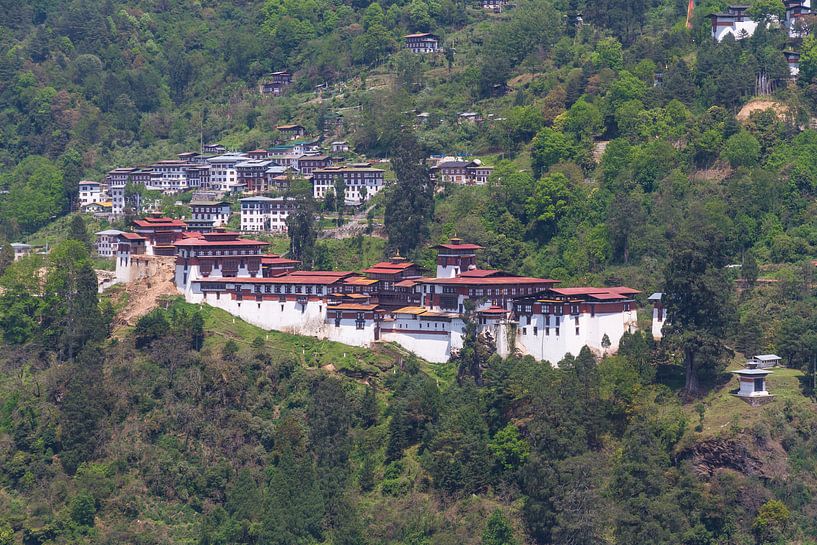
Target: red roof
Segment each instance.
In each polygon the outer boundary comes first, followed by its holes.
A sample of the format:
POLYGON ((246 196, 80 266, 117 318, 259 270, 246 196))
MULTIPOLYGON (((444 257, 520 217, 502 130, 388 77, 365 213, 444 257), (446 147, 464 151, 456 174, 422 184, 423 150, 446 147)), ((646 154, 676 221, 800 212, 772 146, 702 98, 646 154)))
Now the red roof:
POLYGON ((124 232, 119 235, 119 236, 128 240, 141 240, 143 241, 147 239, 136 233, 128 232, 124 232))
POLYGON ((300 261, 281 257, 277 256, 262 256, 261 261, 262 265, 296 265, 300 263, 300 261))
POLYGON ((375 274, 394 275, 399 274, 403 271, 400 270, 383 268, 371 267, 373 268, 366 269, 362 272, 369 274, 375 274))
POLYGON ((473 269, 460 273, 459 277, 476 278, 483 278, 495 276, 508 277, 512 277, 517 276, 510 273, 498 270, 491 270, 473 269))
POLYGON ((625 295, 634 295, 642 292, 634 289, 624 286, 614 287, 607 288, 607 291, 614 293, 625 295))
POLYGON ((617 300, 626 299, 626 297, 622 295, 608 292, 609 293, 595 293, 588 296, 592 298, 599 300, 617 300))
POLYGON ((186 231, 181 233, 181 237, 185 239, 200 239, 204 237, 203 233, 196 231, 186 231))
POLYGON ((374 310, 378 308, 378 304, 370 304, 348 303, 342 303, 340 304, 328 306, 328 310, 342 310, 365 311, 370 311, 374 310))
POLYGON ((560 295, 568 296, 581 295, 597 295, 601 294, 624 295, 635 294, 640 292, 631 288, 623 287, 608 288, 590 287, 571 287, 569 288, 552 288, 551 291, 560 295))
POLYGON ((401 281, 394 284, 395 287, 404 287, 409 288, 414 286, 417 284, 417 280, 413 279, 405 279, 401 281))
POLYGON ((479 278, 457 277, 455 278, 445 278, 417 279, 421 283, 474 286, 491 285, 506 285, 510 286, 522 284, 530 285, 533 284, 551 284, 558 283, 558 280, 527 277, 495 277, 479 278))
POLYGON ((180 220, 164 217, 148 217, 140 220, 136 220, 133 222, 136 226, 143 227, 186 227, 186 223, 180 220))
POLYGON ((492 306, 487 309, 478 312, 481 314, 494 314, 496 315, 507 314, 510 312, 502 307, 496 306, 492 306))
POLYGON ((411 262, 406 261, 395 263, 388 261, 383 261, 385 262, 380 262, 371 266, 370 269, 394 269, 401 270, 413 267, 415 265, 411 262))
POLYGON ((351 276, 356 273, 349 271, 300 271, 296 274, 303 276, 319 276, 328 277, 330 276, 340 278, 351 276))
POLYGON ((189 247, 201 247, 244 246, 265 246, 269 243, 260 241, 243 239, 219 240, 210 240, 194 238, 189 238, 180 240, 174 243, 174 246, 189 247))
POLYGON ((474 250, 474 251, 483 249, 483 247, 475 244, 466 243, 454 244, 446 243, 448 244, 439 244, 432 247, 436 249, 459 250, 474 250))
POLYGON ((226 277, 210 279, 204 279, 194 280, 194 282, 207 283, 270 284, 290 284, 313 285, 330 285, 340 282, 341 279, 335 276, 303 275, 300 271, 286 275, 269 278, 231 277, 226 277))

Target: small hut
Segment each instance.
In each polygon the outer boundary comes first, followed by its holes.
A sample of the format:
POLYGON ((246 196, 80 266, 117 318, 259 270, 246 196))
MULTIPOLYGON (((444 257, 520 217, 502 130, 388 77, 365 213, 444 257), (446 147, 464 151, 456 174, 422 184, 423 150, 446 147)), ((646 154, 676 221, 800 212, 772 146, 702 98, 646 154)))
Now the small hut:
POLYGON ((766 379, 772 372, 768 370, 760 368, 758 362, 750 360, 745 368, 733 372, 738 378, 740 388, 736 395, 751 405, 756 406, 762 404, 771 400, 773 396, 768 392, 767 387, 766 379))

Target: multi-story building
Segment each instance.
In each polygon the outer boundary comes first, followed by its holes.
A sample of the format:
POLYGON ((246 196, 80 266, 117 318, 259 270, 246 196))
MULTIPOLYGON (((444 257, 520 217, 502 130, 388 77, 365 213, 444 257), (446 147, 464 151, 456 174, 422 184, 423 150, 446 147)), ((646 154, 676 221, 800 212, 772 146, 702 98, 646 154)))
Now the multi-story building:
POLYGON ((439 37, 430 33, 415 33, 415 34, 404 35, 404 47, 414 53, 433 53, 438 51, 440 42, 439 37))
POLYGON ((384 171, 370 166, 338 166, 317 169, 312 172, 313 194, 314 199, 323 199, 328 189, 334 191, 336 182, 340 177, 345 185, 345 202, 359 204, 363 201, 367 201, 381 190, 384 184, 384 171))
POLYGON ((332 158, 324 155, 304 155, 295 160, 295 167, 301 174, 306 175, 311 174, 316 170, 326 168, 332 166, 332 158))
POLYGON ((247 161, 247 156, 240 153, 230 153, 209 158, 207 161, 211 168, 210 173, 210 189, 230 192, 235 191, 238 184, 236 169, 236 164, 247 161))
MULTIPOLYGON (((731 35, 735 40, 751 37, 755 32, 759 23, 750 16, 748 12, 750 5, 742 4, 738 5, 729 5, 725 11, 708 15, 711 20, 712 28, 711 32, 713 39, 720 42, 727 36, 731 35)), ((783 25, 791 38, 802 38, 809 32, 808 28, 810 24, 807 20, 809 15, 813 15, 811 0, 784 0, 785 14, 784 20, 778 21, 776 16, 770 17, 767 23, 767 27, 771 23, 783 25)))
POLYGON ((153 214, 140 220, 133 221, 135 233, 139 235, 145 239, 145 246, 147 255, 158 255, 171 256, 175 254, 174 243, 183 236, 183 232, 187 230, 187 224, 181 220, 165 217, 160 214, 153 214))
POLYGON ((106 182, 111 202, 111 213, 116 216, 122 214, 127 206, 137 211, 140 206, 137 195, 130 199, 127 194, 126 187, 130 185, 139 185, 147 187, 151 187, 156 175, 149 169, 130 167, 132 168, 118 168, 109 172, 106 177, 106 182))
POLYGON ((344 141, 333 141, 330 148, 332 153, 344 153, 349 152, 350 148, 348 142, 344 141))
POLYGON ((96 233, 95 249, 98 256, 103 257, 114 257, 116 254, 117 244, 119 237, 124 232, 114 229, 101 231, 96 233))
POLYGON ((227 152, 226 147, 220 144, 217 143, 213 144, 207 144, 203 145, 202 149, 202 153, 213 154, 223 154, 227 152))
POLYGON ((235 170, 238 184, 244 187, 249 193, 261 193, 268 190, 268 180, 266 172, 269 167, 274 163, 270 160, 250 159, 240 162, 235 165, 235 170))
POLYGON ((303 138, 306 134, 306 128, 298 124, 282 124, 284 125, 279 125, 275 128, 282 135, 290 140, 294 140, 299 138, 303 138))
POLYGON ((294 208, 294 202, 284 197, 278 197, 274 198, 261 196, 241 198, 241 231, 273 232, 287 232, 286 220, 294 208))
POLYGON ((189 204, 191 211, 191 217, 186 222, 189 229, 194 231, 205 232, 209 232, 215 229, 226 225, 230 219, 231 213, 231 208, 229 202, 220 201, 192 200, 189 204))
POLYGON ((279 72, 274 72, 267 78, 259 84, 259 94, 266 95, 279 96, 283 94, 286 89, 292 84, 292 74, 288 71, 277 71, 279 72))
MULTIPOLYGON (((621 335, 635 329, 636 291, 625 287, 595 288, 556 288, 557 280, 516 276, 502 271, 477 269, 476 254, 480 247, 457 240, 438 245, 437 277, 421 278, 415 265, 398 256, 368 268, 363 275, 347 271, 296 271, 297 261, 262 253, 267 243, 239 238, 240 234, 218 231, 203 234, 185 233, 172 243, 176 258, 175 283, 189 302, 209 304, 223 309, 259 327, 324 338, 362 347, 381 340, 395 342, 431 362, 445 362, 461 348, 466 322, 476 323, 478 334, 491 337, 502 357, 518 351, 555 364, 567 354, 577 354, 585 345, 599 355, 616 352, 621 335)), ((151 233, 119 235, 117 279, 133 276, 127 270, 131 253, 149 253, 151 233)))
POLYGON ((484 165, 479 160, 469 161, 457 159, 444 159, 435 166, 430 169, 431 179, 440 183, 451 183, 461 185, 483 185, 487 183, 488 179, 493 171, 493 167, 484 165))
POLYGON ((84 180, 79 182, 78 191, 78 200, 80 206, 101 202, 106 200, 102 185, 99 182, 84 180))

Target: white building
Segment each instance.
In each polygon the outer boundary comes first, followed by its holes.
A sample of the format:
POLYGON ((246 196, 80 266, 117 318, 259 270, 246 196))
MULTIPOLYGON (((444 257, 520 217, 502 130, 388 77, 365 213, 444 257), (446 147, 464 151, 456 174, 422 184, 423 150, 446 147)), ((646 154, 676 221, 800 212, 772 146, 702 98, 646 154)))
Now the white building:
MULTIPOLYGON (((356 346, 367 346, 376 341, 392 341, 432 362, 446 362, 462 347, 469 300, 474 303, 478 334, 491 337, 503 358, 516 351, 556 365, 567 353, 577 355, 585 345, 599 356, 616 352, 622 334, 636 328, 636 304, 632 297, 638 291, 627 288, 555 288, 556 280, 516 276, 502 271, 477 269, 474 263, 477 247, 457 241, 439 246, 437 278, 419 278, 414 265, 399 257, 378 264, 362 273, 325 271, 295 271, 296 262, 262 253, 267 243, 239 238, 239 233, 213 232, 175 240, 175 283, 188 302, 215 305, 261 328, 333 340, 356 346)), ((129 242, 118 247, 123 268, 127 266, 129 242)), ((136 251, 145 253, 145 237, 135 235, 136 251)), ((117 270, 117 278, 133 274, 117 270)))
POLYGON ((287 232, 287 227, 286 221, 295 204, 283 197, 274 198, 261 196, 241 198, 241 231, 270 232, 287 232))
POLYGON ((225 226, 229 221, 231 214, 231 208, 229 203, 225 201, 192 200, 189 204, 191 211, 191 216, 186 222, 190 230, 196 231, 207 232, 219 227, 225 226))
POLYGON ((106 201, 102 185, 99 182, 84 180, 79 182, 78 191, 78 197, 80 206, 106 201))
POLYGON ((348 142, 344 141, 335 141, 331 143, 331 153, 344 153, 349 151, 349 146, 348 142))
POLYGON ((352 204, 360 204, 363 200, 368 201, 384 187, 384 171, 367 165, 352 165, 343 167, 328 167, 312 171, 313 195, 314 199, 323 199, 329 189, 334 190, 336 182, 339 178, 343 179, 345 186, 345 202, 352 204))
POLYGON ((119 236, 123 234, 123 232, 115 229, 101 231, 96 233, 96 239, 95 246, 98 257, 115 257, 116 253, 119 236))
POLYGON ((27 244, 21 243, 11 243, 12 248, 14 253, 14 261, 16 261, 31 254, 32 246, 27 244))
POLYGON ((663 327, 666 321, 666 310, 663 304, 663 293, 657 292, 651 295, 648 300, 653 306, 651 332, 654 339, 659 341, 663 336, 663 327))
POLYGON ((739 383, 739 390, 736 395, 753 406, 759 405, 768 401, 772 398, 767 389, 766 379, 772 372, 765 369, 758 368, 757 362, 749 361, 745 368, 732 372, 738 377, 739 383))
POLYGON ((229 192, 234 191, 238 184, 236 168, 236 164, 246 161, 248 157, 244 154, 240 153, 229 153, 209 158, 206 160, 210 166, 210 189, 229 192))
POLYGON ((730 35, 736 40, 738 40, 752 36, 757 28, 758 23, 751 18, 747 13, 750 5, 733 5, 728 7, 726 11, 709 15, 712 25, 712 36, 717 42, 721 42, 726 36, 730 35))

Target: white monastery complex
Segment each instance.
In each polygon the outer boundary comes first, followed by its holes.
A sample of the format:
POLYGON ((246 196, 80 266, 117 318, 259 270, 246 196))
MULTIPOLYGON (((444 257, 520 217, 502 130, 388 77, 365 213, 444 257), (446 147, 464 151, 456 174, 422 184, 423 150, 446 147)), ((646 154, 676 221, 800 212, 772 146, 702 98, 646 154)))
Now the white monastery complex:
POLYGON ((415 264, 398 255, 358 273, 349 271, 298 271, 299 262, 264 252, 268 243, 241 238, 241 234, 217 229, 204 233, 186 230, 181 220, 152 216, 135 222, 136 231, 116 235, 117 280, 125 283, 141 277, 149 256, 175 256, 175 285, 188 302, 215 306, 261 328, 328 339, 356 346, 368 346, 378 341, 394 342, 430 362, 446 362, 462 345, 466 320, 474 320, 481 335, 490 336, 502 357, 517 352, 556 364, 568 353, 575 355, 586 345, 597 354, 614 353, 624 332, 636 330, 636 290, 624 287, 604 288, 558 288, 558 280, 517 276, 500 270, 486 270, 477 268, 477 253, 483 248, 456 238, 435 247, 438 253, 435 275, 424 275, 415 264))

